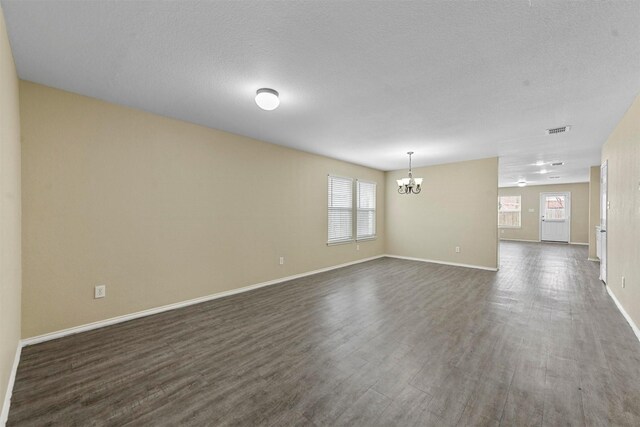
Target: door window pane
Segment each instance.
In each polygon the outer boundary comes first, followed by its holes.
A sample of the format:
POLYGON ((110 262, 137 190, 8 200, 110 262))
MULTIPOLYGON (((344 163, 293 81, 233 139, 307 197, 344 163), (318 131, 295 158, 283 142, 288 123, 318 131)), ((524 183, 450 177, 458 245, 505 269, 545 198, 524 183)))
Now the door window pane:
POLYGON ((546 196, 545 201, 545 220, 566 220, 565 201, 565 196, 546 196))

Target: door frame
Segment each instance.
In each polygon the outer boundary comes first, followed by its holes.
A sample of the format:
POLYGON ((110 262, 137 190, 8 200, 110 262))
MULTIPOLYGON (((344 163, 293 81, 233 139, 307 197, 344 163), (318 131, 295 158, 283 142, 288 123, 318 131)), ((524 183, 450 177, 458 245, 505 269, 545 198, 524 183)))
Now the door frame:
POLYGON ((607 272, 608 258, 609 256, 607 248, 608 242, 608 211, 609 207, 608 192, 608 160, 606 160, 601 164, 600 171, 600 211, 601 243, 600 273, 599 277, 602 282, 607 283, 607 272))
POLYGON ((565 196, 566 205, 564 210, 568 211, 568 215, 566 217, 566 221, 568 222, 568 226, 567 243, 571 243, 571 220, 572 216, 571 207, 571 191, 559 191, 557 192, 539 192, 539 209, 540 207, 539 214, 538 222, 539 228, 539 241, 543 242, 542 235, 542 218, 544 211, 544 200, 546 196, 551 195, 561 195, 565 196))

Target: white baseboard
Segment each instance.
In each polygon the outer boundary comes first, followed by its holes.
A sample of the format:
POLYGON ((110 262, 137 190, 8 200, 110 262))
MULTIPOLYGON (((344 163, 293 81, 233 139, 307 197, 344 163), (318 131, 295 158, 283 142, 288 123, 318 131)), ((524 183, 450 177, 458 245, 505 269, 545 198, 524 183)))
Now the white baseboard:
POLYGON ((605 285, 607 291, 619 310, 622 314, 631 327, 638 340, 640 340, 640 330, 632 319, 625 310, 612 291, 608 285, 605 285))
POLYGON ((316 274, 365 262, 384 257, 385 255, 376 256, 302 273, 247 286, 192 299, 128 314, 73 327, 66 329, 24 339, 21 342, 23 347, 40 343, 75 334, 112 325, 147 316, 192 305, 241 293, 268 286, 316 274))
POLYGON ((10 407, 10 403, 17 372, 18 367, 22 348, 22 343, 18 342, 10 375, 1 411, 0 412, 0 426, 4 426, 8 419, 8 415, 10 407))
MULTIPOLYGON (((528 242, 535 243, 541 243, 541 241, 539 240, 535 240, 515 239, 505 238, 501 238, 498 240, 505 241, 528 242)), ((578 242, 568 242, 569 244, 574 245, 589 245, 588 243, 578 242)), ((565 243, 563 242, 544 242, 547 243, 565 243)))
POLYGON ((599 262, 600 262, 600 259, 596 257, 596 258, 589 257, 588 260, 588 261, 599 262))
POLYGON ((460 267, 479 269, 483 270, 492 271, 498 271, 497 268, 459 263, 449 262, 438 260, 424 259, 420 258, 410 257, 395 255, 387 254, 386 257, 401 259, 415 261, 425 262, 446 265, 460 267))

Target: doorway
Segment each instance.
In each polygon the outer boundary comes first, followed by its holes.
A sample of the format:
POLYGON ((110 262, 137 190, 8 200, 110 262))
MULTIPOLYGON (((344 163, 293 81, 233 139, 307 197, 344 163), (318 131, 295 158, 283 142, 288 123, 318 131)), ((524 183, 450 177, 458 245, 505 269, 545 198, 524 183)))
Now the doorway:
POLYGON ((571 192, 552 192, 540 193, 540 240, 552 242, 570 242, 571 216, 571 192))

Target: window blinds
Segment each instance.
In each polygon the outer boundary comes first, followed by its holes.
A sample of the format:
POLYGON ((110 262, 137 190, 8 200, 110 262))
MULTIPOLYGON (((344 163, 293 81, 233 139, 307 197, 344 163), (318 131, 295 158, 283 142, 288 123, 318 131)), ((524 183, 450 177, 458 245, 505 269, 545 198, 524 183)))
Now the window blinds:
POLYGON ((376 184, 371 182, 357 180, 357 239, 361 239, 374 238, 376 233, 376 184))
POLYGON ((502 228, 519 228, 521 225, 521 196, 499 196, 498 219, 498 226, 502 228))
POLYGON ((349 241, 353 239, 352 225, 353 219, 353 183, 352 179, 332 176, 328 176, 328 243, 336 243, 349 241))

